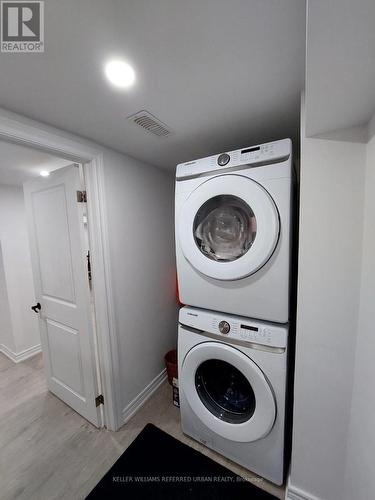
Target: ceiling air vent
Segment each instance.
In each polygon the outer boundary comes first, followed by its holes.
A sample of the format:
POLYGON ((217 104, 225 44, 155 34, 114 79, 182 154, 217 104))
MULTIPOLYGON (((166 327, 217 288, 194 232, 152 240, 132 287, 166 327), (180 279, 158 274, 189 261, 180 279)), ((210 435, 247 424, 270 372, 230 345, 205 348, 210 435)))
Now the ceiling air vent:
POLYGON ((164 137, 168 136, 172 133, 164 123, 159 120, 146 110, 142 110, 132 115, 127 117, 128 120, 132 122, 141 127, 147 131, 159 137, 164 137))

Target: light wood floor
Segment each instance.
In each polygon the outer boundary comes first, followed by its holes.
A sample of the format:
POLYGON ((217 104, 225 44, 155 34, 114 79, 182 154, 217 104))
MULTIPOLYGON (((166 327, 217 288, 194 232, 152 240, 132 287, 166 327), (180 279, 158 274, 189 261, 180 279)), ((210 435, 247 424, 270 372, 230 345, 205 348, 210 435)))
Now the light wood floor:
POLYGON ((166 382, 130 421, 117 432, 96 429, 57 398, 47 391, 43 373, 42 359, 39 355, 19 364, 15 364, 0 353, 0 500, 53 500, 57 499, 76 500, 83 500, 103 475, 118 458, 149 421, 178 439, 195 448, 280 498, 284 497, 283 489, 270 484, 185 436, 181 432, 179 422, 179 410, 172 405, 171 388, 166 382))

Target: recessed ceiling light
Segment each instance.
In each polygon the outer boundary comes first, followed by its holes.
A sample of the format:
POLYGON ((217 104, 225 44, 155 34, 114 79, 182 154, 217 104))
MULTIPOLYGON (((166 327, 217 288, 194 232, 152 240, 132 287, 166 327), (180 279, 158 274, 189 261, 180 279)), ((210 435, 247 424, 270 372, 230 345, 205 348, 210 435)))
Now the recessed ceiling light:
POLYGON ((128 88, 134 83, 135 79, 135 72, 133 68, 129 64, 124 61, 120 60, 111 60, 105 64, 104 72, 108 80, 114 85, 120 88, 128 88))
POLYGON ((45 177, 47 177, 51 174, 47 171, 45 170, 41 170, 43 171, 40 171, 40 176, 45 177))

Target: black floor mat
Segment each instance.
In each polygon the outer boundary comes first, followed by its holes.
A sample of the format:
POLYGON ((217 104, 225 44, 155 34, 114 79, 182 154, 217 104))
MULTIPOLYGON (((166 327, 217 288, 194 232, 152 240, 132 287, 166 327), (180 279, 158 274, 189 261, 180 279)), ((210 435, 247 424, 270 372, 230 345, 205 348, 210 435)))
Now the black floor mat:
POLYGON ((88 500, 101 499, 114 499, 139 500, 143 499, 184 500, 192 499, 197 500, 238 500, 242 498, 248 500, 275 500, 275 497, 267 493, 241 478, 229 470, 157 428, 153 424, 148 424, 87 497, 88 500))

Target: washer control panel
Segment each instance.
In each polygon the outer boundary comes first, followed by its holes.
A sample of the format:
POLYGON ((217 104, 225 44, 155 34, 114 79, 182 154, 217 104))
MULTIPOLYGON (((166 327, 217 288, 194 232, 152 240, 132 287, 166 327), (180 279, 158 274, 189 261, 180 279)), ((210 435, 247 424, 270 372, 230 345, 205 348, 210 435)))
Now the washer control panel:
POLYGON ((204 311, 190 307, 184 307, 180 310, 179 321, 182 325, 188 326, 201 331, 211 333, 227 339, 235 339, 244 342, 259 344, 271 347, 286 348, 287 342, 288 326, 282 325, 270 324, 262 321, 252 320, 245 318, 209 311, 204 311))

